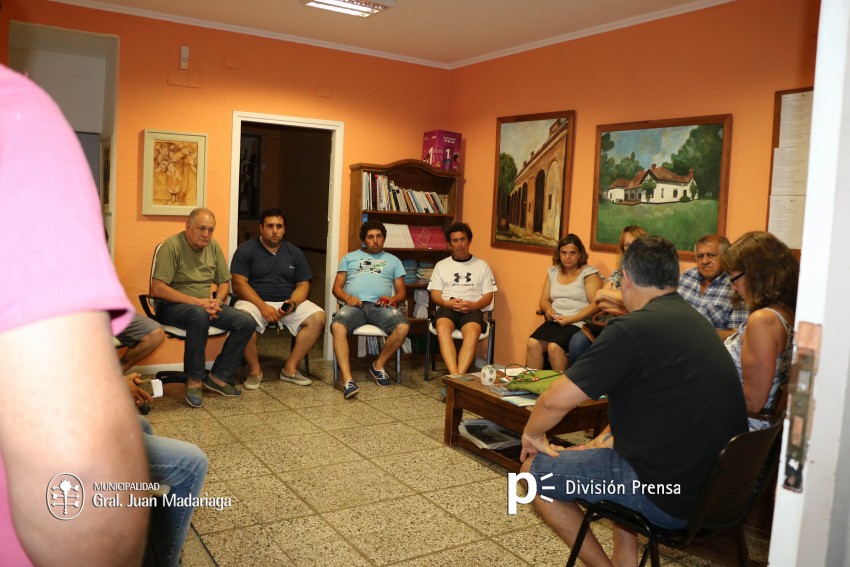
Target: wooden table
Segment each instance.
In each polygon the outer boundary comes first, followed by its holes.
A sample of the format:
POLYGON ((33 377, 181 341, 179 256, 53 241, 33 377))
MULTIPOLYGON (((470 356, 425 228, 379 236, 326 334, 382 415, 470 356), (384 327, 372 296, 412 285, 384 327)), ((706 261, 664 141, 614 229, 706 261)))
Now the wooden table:
MULTIPOLYGON (((515 432, 521 433, 530 417, 532 406, 524 407, 516 406, 490 391, 489 387, 482 385, 478 377, 466 374, 473 379, 466 381, 460 378, 445 376, 442 379, 447 388, 446 397, 446 413, 444 431, 444 442, 450 446, 459 446, 478 454, 504 467, 512 472, 519 472, 520 463, 492 450, 480 448, 473 442, 459 435, 459 427, 464 409, 515 432)), ((592 430, 597 434, 608 425, 607 400, 588 400, 569 412, 548 434, 553 435, 588 430, 592 430)))

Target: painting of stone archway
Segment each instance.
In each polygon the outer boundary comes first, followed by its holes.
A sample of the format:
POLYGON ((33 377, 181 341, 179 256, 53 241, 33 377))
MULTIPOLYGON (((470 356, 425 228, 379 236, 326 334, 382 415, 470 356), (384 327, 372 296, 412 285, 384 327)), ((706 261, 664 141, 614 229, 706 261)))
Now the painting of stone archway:
POLYGON ((556 112, 498 118, 493 222, 491 246, 550 254, 561 236, 567 233, 567 226, 575 126, 575 111, 556 112))

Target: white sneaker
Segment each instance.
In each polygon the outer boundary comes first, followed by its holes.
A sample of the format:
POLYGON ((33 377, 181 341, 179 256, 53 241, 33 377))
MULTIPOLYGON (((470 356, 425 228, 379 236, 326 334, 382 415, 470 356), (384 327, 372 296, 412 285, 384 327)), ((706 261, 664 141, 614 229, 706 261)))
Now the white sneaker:
POLYGON ((253 373, 248 375, 243 384, 244 389, 253 390, 258 389, 263 377, 262 374, 258 375, 253 373))
POLYGON ((308 386, 312 384, 311 380, 303 375, 297 370, 293 376, 286 375, 282 369, 279 378, 280 380, 292 383, 297 385, 304 386, 308 386))

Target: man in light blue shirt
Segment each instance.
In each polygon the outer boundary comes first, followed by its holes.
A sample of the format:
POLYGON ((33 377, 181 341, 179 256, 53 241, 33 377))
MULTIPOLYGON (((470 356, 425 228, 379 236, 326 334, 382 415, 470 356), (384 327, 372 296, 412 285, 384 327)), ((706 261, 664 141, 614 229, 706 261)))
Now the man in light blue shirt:
POLYGON ((334 295, 342 305, 332 320, 331 327, 334 350, 342 377, 343 393, 346 399, 352 398, 359 390, 352 378, 349 357, 348 334, 364 324, 376 325, 388 335, 380 354, 370 366, 369 372, 379 386, 390 386, 391 381, 383 366, 402 345, 409 331, 409 323, 404 313, 396 307, 407 298, 404 283, 405 268, 397 257, 383 251, 386 234, 386 227, 378 221, 367 221, 361 226, 359 234, 365 248, 347 254, 341 259, 332 290, 334 295))

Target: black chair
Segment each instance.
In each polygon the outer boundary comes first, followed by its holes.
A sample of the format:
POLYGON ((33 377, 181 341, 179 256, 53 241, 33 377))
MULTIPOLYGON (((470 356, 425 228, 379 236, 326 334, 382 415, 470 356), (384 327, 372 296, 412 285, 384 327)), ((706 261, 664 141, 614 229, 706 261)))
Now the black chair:
MULTIPOLYGON (((435 318, 436 312, 431 312, 429 316, 425 335, 426 339, 425 346, 425 362, 423 379, 426 381, 433 379, 430 372, 436 370, 436 353, 432 353, 431 340, 431 336, 437 336, 437 331, 435 325, 435 318)), ((495 320, 492 310, 484 312, 484 327, 478 339, 479 342, 486 339, 488 342, 486 364, 493 364, 494 356, 495 326, 495 320)), ((459 329, 455 329, 452 333, 452 340, 463 340, 463 335, 459 329)))
MULTIPOLYGON (((165 383, 186 383, 186 376, 183 370, 163 370, 156 373, 156 378, 165 383)), ((158 319, 156 314, 157 300, 148 294, 139 294, 139 300, 145 314, 150 318, 161 323, 158 319)), ((161 325, 167 337, 185 341, 186 337, 186 331, 180 328, 166 325, 161 325)), ((149 280, 152 281, 156 265, 157 255, 163 243, 159 243, 155 248, 151 264, 151 268, 149 280)), ((209 327, 208 332, 209 337, 224 335, 228 331, 214 327, 209 327)))
POLYGON ((649 553, 653 567, 659 566, 658 544, 682 549, 692 542, 703 540, 722 531, 735 530, 738 564, 745 567, 748 563, 748 551, 743 529, 744 522, 778 464, 777 456, 780 448, 780 426, 743 433, 733 438, 720 452, 698 498, 687 524, 684 529, 672 530, 654 525, 641 514, 629 508, 605 500, 592 504, 578 501, 587 510, 566 566, 574 566, 591 522, 603 518, 609 519, 617 524, 647 537, 648 541, 641 558, 640 567, 645 565, 649 553))

